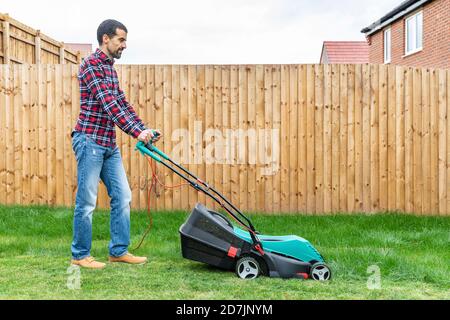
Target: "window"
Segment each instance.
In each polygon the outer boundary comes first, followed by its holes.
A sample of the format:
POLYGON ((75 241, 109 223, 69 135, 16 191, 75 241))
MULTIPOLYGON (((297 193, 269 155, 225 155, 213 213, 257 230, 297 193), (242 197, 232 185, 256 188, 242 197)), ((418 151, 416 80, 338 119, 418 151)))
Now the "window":
POLYGON ((391 61, 391 29, 389 28, 384 31, 384 63, 390 63, 391 61))
POLYGON ((423 28, 423 15, 421 11, 406 19, 405 26, 406 31, 405 38, 406 42, 405 47, 405 55, 410 54, 422 50, 423 28))

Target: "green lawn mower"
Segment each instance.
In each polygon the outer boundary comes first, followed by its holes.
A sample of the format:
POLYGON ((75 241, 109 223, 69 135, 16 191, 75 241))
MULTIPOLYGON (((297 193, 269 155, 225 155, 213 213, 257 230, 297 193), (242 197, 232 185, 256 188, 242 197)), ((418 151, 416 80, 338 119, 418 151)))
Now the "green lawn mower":
POLYGON ((295 235, 279 236, 263 235, 257 232, 249 218, 212 187, 172 160, 164 153, 151 143, 138 142, 136 147, 144 156, 148 156, 169 169, 186 181, 196 190, 204 193, 218 203, 230 216, 239 227, 234 225, 225 215, 208 209, 198 202, 183 225, 179 229, 181 240, 182 254, 184 258, 208 264, 220 268, 234 271, 241 279, 253 279, 261 275, 272 277, 305 279, 309 278, 320 281, 326 281, 331 279, 331 270, 325 263, 321 254, 306 240, 295 235))

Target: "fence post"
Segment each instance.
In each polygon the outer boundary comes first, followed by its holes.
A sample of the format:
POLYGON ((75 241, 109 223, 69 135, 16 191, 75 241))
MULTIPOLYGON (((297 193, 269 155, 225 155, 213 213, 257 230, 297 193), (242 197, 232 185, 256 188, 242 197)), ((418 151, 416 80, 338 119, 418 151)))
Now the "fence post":
POLYGON ((3 21, 3 63, 5 64, 9 64, 10 62, 10 45, 9 47, 10 39, 10 24, 8 20, 8 14, 4 14, 5 21, 3 21))
POLYGON ((65 64, 65 53, 64 42, 62 42, 61 41, 60 46, 59 63, 61 64, 65 64))
POLYGON ((35 62, 36 64, 40 64, 41 62, 41 45, 40 30, 37 30, 35 38, 35 62))

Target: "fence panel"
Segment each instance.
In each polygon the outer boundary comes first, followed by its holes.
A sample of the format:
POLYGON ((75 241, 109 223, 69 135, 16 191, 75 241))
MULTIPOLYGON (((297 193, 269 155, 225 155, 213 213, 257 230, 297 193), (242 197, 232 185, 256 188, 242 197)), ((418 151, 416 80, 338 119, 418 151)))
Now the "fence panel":
MULTIPOLYGON (((159 144, 163 151, 231 198, 242 210, 254 212, 297 212, 310 213, 395 211, 422 214, 450 215, 450 135, 449 70, 373 65, 201 65, 197 66, 163 65, 116 65, 121 84, 130 102, 147 125, 163 130, 164 138, 159 144)), ((79 114, 79 95, 76 65, 65 64, 49 65, 12 64, 0 66, 0 204, 41 204, 73 206, 76 194, 76 163, 71 146, 70 133, 79 114)), ((146 160, 134 150, 135 140, 117 130, 117 141, 133 192, 132 209, 146 209, 151 171, 146 160)), ((213 208, 219 208, 211 201, 185 186, 180 189, 163 189, 159 184, 151 195, 151 207, 158 209, 187 209, 200 200, 213 208)), ((158 175, 163 183, 169 186, 183 182, 161 166, 157 166, 158 175)), ((99 189, 98 206, 107 208, 110 200, 102 182, 99 189)))

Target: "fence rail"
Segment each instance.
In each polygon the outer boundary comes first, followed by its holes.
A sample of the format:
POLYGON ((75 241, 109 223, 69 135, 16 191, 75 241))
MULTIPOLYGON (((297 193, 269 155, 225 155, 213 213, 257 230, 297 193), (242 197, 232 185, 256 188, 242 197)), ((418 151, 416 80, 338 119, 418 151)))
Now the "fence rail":
MULTIPOLYGON (((264 212, 306 212, 310 213, 398 211, 419 214, 450 215, 450 70, 428 69, 379 65, 117 65, 121 86, 141 118, 152 127, 161 129, 165 135, 159 146, 218 189, 242 210, 264 212)), ((73 205, 76 191, 76 165, 71 145, 70 134, 79 112, 79 97, 76 65, 2 65, 0 71, 0 204, 28 204, 73 205)), ((147 202, 147 188, 151 172, 146 160, 134 150, 135 140, 117 130, 118 142, 133 194, 132 207, 145 209, 147 202)), ((214 207, 210 200, 185 186, 180 189, 166 190, 157 187, 157 195, 151 194, 152 207, 159 209, 188 209, 198 201, 214 207)), ((158 166, 160 179, 167 185, 180 184, 180 178, 158 166)), ((101 207, 108 207, 109 202, 105 188, 101 183, 98 202, 101 207)))
POLYGON ((6 14, 0 14, 0 63, 7 64, 11 63, 16 64, 62 64, 66 63, 73 64, 77 64, 81 62, 81 57, 80 52, 75 52, 64 47, 64 43, 56 41, 37 30, 29 27, 10 17, 6 14))

